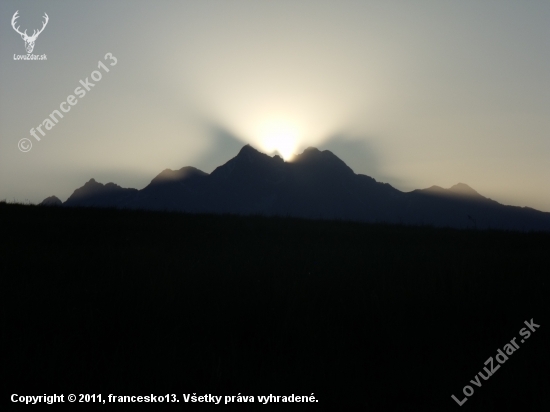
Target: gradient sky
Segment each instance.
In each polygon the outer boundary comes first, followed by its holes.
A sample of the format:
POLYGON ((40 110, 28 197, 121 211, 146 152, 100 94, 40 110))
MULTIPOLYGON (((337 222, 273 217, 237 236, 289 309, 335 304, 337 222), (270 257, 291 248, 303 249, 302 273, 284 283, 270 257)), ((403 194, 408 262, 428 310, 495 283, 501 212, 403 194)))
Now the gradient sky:
POLYGON ((447 188, 461 181, 498 202, 550 211, 550 1, 464 0, 402 1, 324 0, 62 1, 4 1, 0 2, 0 200, 37 203, 53 194, 63 201, 92 177, 101 183, 114 182, 124 187, 144 188, 160 171, 191 165, 208 172, 236 155, 246 142, 264 153, 299 153, 309 146, 331 150, 355 170, 405 191, 437 185, 447 188), (108 51, 118 60, 57 124, 38 142, 29 133, 38 126, 96 69, 108 51), (29 34, 42 26, 44 11, 50 16, 47 27, 37 38, 33 54, 47 54, 47 61, 14 61, 14 55, 26 55, 23 39, 11 28, 11 18, 19 10, 18 26, 29 34), (21 138, 31 139, 33 149, 24 154, 17 147, 21 138))

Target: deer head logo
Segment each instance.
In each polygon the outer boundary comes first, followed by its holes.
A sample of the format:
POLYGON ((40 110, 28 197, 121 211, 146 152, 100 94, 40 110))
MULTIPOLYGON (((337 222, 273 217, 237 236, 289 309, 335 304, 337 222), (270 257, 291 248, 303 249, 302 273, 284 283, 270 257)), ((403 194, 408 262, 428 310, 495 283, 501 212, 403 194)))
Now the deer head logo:
POLYGON ((17 10, 12 19, 11 23, 13 28, 17 33, 21 35, 22 39, 26 42, 25 47, 28 54, 32 53, 36 40, 38 36, 44 29, 48 22, 49 18, 45 12, 43 27, 38 31, 34 30, 33 35, 29 37, 26 33, 26 29, 23 33, 19 30, 19 26, 17 27, 15 26, 17 17, 19 18, 17 10))

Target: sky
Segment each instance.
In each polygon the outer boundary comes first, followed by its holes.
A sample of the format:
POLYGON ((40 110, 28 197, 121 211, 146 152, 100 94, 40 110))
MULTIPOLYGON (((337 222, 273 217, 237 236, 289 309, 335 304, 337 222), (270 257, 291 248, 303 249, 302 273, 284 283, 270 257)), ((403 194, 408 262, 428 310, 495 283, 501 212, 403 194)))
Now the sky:
POLYGON ((501 203, 550 211, 550 2, 546 0, 515 1, 501 0, 394 0, 241 0, 145 1, 141 0, 77 1, 0 1, 0 200, 37 203, 54 194, 63 201, 92 177, 100 182, 141 189, 163 170, 194 166, 208 173, 235 156, 246 143, 269 155, 279 153, 288 160, 310 146, 332 151, 353 169, 406 192, 436 185, 447 188, 460 182, 501 203), (49 20, 35 41, 32 53, 46 60, 20 60, 27 55, 26 43, 10 24, 17 10, 16 27, 30 35, 43 26, 45 12, 49 20), (62 117, 49 115, 63 107, 62 117))

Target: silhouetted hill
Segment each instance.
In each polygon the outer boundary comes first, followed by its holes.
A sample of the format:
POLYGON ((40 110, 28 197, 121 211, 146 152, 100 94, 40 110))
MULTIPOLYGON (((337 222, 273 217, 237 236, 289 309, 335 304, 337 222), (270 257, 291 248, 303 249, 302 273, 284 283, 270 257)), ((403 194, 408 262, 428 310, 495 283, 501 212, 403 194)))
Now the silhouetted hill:
POLYGON ((92 178, 82 187, 75 190, 71 196, 62 204, 65 206, 83 206, 106 207, 111 207, 122 203, 129 198, 133 198, 138 191, 137 189, 127 188, 123 188, 113 183, 102 184, 97 182, 92 178))
POLYGON ((189 212, 275 215, 319 219, 339 219, 355 221, 418 224, 463 228, 471 227, 516 230, 550 230, 550 214, 529 208, 506 206, 483 196, 464 183, 459 183, 447 189, 436 186, 406 193, 395 189, 391 185, 378 182, 371 177, 354 173, 344 162, 331 152, 310 147, 289 162, 285 162, 279 156, 269 157, 246 144, 235 157, 208 174, 193 167, 184 167, 176 171, 166 169, 157 176, 142 190, 122 188, 114 183, 101 184, 92 179, 73 193, 63 206, 88 206, 189 212))
POLYGON ((58 198, 55 196, 50 196, 42 201, 40 204, 40 205, 45 206, 62 206, 62 201, 58 198))
POLYGON ((200 170, 193 167, 184 167, 177 171, 166 169, 153 179, 148 186, 119 203, 116 203, 111 206, 134 208, 148 210, 173 210, 200 211, 203 203, 201 199, 197 199, 199 194, 208 174, 200 170))

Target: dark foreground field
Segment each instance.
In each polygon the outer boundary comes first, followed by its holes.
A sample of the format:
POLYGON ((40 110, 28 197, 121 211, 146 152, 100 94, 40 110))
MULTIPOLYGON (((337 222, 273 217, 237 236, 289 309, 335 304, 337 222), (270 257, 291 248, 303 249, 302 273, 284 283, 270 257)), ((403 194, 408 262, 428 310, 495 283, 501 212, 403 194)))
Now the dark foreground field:
MULTIPOLYGON (((177 394, 181 403, 162 406, 175 410, 194 410, 200 405, 183 403, 183 394, 244 395, 312 395, 319 401, 315 404, 254 404, 208 405, 213 409, 286 409, 392 411, 550 411, 549 299, 550 234, 450 230, 419 227, 372 225, 275 218, 193 215, 131 211, 75 209, 4 204, 0 204, 2 315, 2 385, 6 394, 38 395, 79 393, 128 395, 177 394), (480 388, 471 383, 488 359, 515 337, 520 346, 480 388), (531 318, 541 326, 522 344, 519 332, 531 318), (466 384, 476 391, 461 407, 450 396, 454 394, 461 401, 466 384)), ((157 410, 161 405, 141 405, 142 409, 157 410)))

